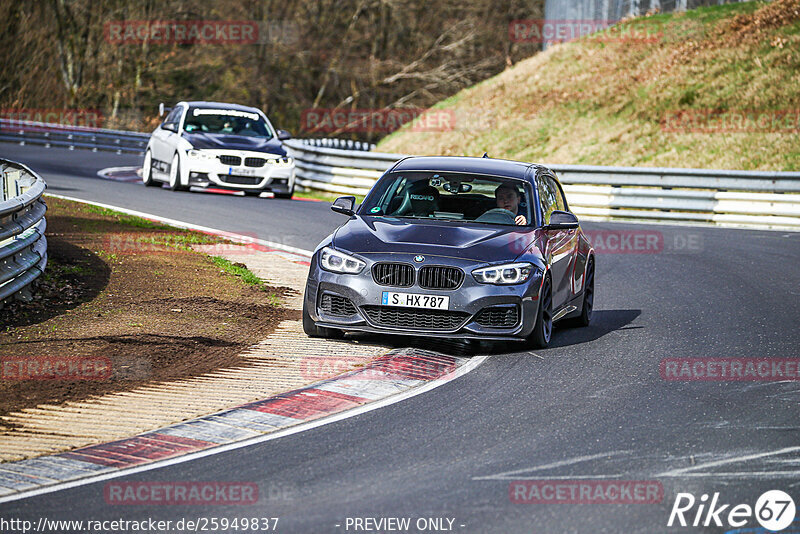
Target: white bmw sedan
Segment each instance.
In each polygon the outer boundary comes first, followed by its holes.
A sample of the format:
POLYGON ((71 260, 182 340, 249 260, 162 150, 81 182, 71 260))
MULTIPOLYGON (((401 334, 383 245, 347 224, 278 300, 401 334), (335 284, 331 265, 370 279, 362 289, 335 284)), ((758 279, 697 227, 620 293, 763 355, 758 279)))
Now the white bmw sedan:
MULTIPOLYGON (((191 187, 206 188, 210 187, 240 191, 250 195, 258 195, 263 192, 272 192, 277 198, 291 198, 294 190, 295 174, 294 162, 287 154, 280 141, 290 138, 289 132, 275 129, 264 114, 259 109, 233 104, 210 102, 180 102, 170 110, 162 124, 152 133, 144 156, 142 179, 146 186, 160 186, 163 181, 174 191, 187 190, 191 187)), ((163 116, 163 104, 159 109, 163 116)))

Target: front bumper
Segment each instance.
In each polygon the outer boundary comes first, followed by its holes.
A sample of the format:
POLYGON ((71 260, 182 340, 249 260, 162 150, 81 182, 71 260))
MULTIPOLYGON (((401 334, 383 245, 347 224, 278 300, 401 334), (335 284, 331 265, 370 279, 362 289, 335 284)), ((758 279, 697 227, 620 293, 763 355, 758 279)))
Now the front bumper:
POLYGON ((200 158, 186 156, 185 165, 188 176, 188 185, 201 188, 214 187, 226 189, 245 191, 268 191, 282 193, 287 193, 293 190, 295 178, 295 163, 264 163, 260 166, 249 166, 244 163, 249 159, 260 160, 275 159, 277 156, 255 152, 237 152, 235 156, 240 158, 240 165, 226 165, 220 161, 219 156, 229 154, 222 151, 208 151, 207 157, 200 158))
POLYGON ((351 331, 404 335, 413 335, 454 338, 521 340, 527 338, 533 330, 538 310, 538 293, 541 283, 541 272, 535 271, 525 283, 517 285, 500 285, 480 284, 471 276, 471 271, 487 264, 454 258, 426 256, 425 264, 416 265, 411 254, 358 255, 368 263, 359 275, 337 274, 319 268, 316 253, 312 260, 304 298, 307 311, 318 326, 351 331), (420 268, 427 265, 443 265, 461 268, 465 274, 462 284, 456 290, 424 289, 416 282, 410 287, 395 287, 377 284, 373 278, 372 267, 378 261, 398 262, 413 265, 418 275, 420 268), (394 307, 382 305, 382 296, 385 291, 421 294, 449 297, 448 311, 431 312, 417 308, 394 307), (516 320, 511 326, 504 320, 501 325, 488 326, 484 311, 488 308, 501 314, 515 310, 516 320), (330 305, 331 296, 347 298, 353 306, 338 306, 334 311, 330 305), (323 307, 323 298, 328 305, 323 307))

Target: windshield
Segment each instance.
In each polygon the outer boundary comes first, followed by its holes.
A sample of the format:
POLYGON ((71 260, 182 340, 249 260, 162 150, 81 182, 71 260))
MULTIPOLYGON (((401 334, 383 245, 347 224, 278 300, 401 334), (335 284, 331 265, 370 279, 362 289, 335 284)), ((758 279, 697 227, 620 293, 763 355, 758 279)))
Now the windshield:
POLYGON ((362 204, 359 214, 368 216, 468 221, 489 224, 514 225, 532 225, 530 202, 532 197, 529 185, 521 180, 468 174, 450 173, 411 172, 407 173, 390 173, 382 178, 362 204))
POLYGON ((273 136, 267 124, 259 114, 244 111, 192 108, 187 115, 184 128, 187 133, 207 133, 233 135, 269 139, 273 136))

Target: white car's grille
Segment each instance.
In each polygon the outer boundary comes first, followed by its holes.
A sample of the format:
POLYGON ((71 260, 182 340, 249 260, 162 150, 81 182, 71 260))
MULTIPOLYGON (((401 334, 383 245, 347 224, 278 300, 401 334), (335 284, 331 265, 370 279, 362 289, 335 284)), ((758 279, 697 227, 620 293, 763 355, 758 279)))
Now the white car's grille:
POLYGON ((266 159, 262 158, 254 157, 246 157, 245 160, 245 166, 250 167, 262 167, 265 165, 266 159))
POLYGON ((241 165, 241 157, 237 156, 225 155, 219 155, 218 157, 221 163, 225 165, 236 166, 241 165))

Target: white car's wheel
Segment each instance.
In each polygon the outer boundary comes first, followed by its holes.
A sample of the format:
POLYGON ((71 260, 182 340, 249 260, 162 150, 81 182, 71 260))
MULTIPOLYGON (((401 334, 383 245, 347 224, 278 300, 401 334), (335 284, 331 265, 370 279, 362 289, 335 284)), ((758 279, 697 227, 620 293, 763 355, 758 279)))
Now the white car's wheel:
POLYGON ((180 183, 180 162, 179 155, 176 153, 173 157, 170 169, 169 184, 169 188, 174 191, 184 191, 188 189, 180 183))
POLYGON ((287 192, 283 193, 274 193, 274 197, 280 199, 291 199, 293 195, 294 191, 294 187, 292 187, 292 189, 287 192))
POLYGON ((152 174, 152 158, 151 151, 148 149, 145 154, 142 169, 142 181, 145 186, 158 186, 159 184, 153 179, 152 174))

